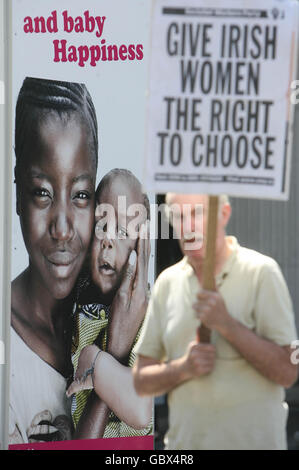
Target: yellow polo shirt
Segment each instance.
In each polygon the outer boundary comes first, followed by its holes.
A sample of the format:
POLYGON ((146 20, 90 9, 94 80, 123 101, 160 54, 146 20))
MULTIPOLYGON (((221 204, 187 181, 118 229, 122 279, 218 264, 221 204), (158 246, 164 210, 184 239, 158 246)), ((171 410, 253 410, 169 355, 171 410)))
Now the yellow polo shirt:
MULTIPOLYGON (((235 348, 218 333, 213 330, 211 342, 216 346, 216 364, 211 374, 185 382, 168 394, 169 414, 169 428, 166 438, 166 449, 286 449, 286 434, 285 430, 288 411, 287 406, 284 402, 284 389, 263 376, 246 361, 235 348)), ((260 336, 281 345, 288 345, 297 338, 292 305, 287 287, 278 265, 274 260, 255 251, 240 247, 235 237, 229 237, 234 250, 216 279, 218 289, 222 296, 230 315, 260 336)), ((161 273, 155 284, 149 305, 142 334, 134 350, 138 354, 160 360, 173 360, 185 354, 187 346, 194 339, 199 322, 195 317, 192 306, 200 289, 198 281, 192 268, 185 257, 183 260, 161 273)))

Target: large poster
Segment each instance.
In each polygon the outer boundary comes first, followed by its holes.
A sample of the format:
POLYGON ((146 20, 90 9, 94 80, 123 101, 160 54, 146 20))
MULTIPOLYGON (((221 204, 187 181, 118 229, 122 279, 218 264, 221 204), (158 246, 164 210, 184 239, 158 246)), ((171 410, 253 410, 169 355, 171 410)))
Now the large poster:
POLYGON ((1 172, 1 182, 0 186, 1 190, 0 219, 0 308, 0 448, 4 447, 6 432, 7 400, 7 357, 5 357, 5 350, 7 334, 8 322, 5 315, 5 295, 8 282, 6 282, 7 276, 6 264, 7 256, 7 252, 5 248, 6 240, 6 230, 7 226, 4 221, 5 221, 6 204, 7 200, 6 185, 7 180, 5 170, 5 144, 7 140, 7 135, 5 131, 5 124, 6 120, 5 111, 5 89, 4 85, 5 73, 5 56, 3 42, 5 33, 4 28, 4 6, 2 1, 0 1, 0 164, 3 169, 1 172))
POLYGON ((149 115, 148 122, 146 175, 148 188, 158 191, 177 191, 193 193, 226 194, 238 196, 279 199, 287 199, 289 190, 290 156, 293 107, 290 100, 291 84, 294 79, 297 39, 297 2, 271 0, 263 1, 229 1, 156 0, 153 7, 149 90, 149 115))
POLYGON ((142 328, 149 288, 153 280, 153 250, 150 256, 149 236, 150 202, 141 185, 145 112, 149 5, 147 1, 122 0, 59 1, 13 0, 12 5, 12 109, 14 134, 13 143, 13 223, 11 249, 11 267, 12 277, 9 441, 11 448, 81 448, 116 449, 153 449, 152 399, 137 397, 134 389, 131 371, 134 360, 132 349, 142 328))

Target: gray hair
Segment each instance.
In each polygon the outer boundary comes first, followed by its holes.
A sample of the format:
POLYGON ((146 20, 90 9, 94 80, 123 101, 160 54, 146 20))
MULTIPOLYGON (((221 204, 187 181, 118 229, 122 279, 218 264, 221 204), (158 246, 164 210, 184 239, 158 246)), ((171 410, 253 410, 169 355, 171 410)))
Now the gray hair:
MULTIPOLYGON (((172 204, 170 202, 171 197, 172 197, 178 193, 172 193, 168 192, 167 194, 166 192, 165 200, 164 211, 166 218, 170 224, 172 224, 171 217, 171 213, 170 208, 172 204)), ((219 208, 218 206, 219 214, 221 209, 225 204, 230 204, 229 196, 225 194, 221 194, 220 196, 219 194, 219 208)))

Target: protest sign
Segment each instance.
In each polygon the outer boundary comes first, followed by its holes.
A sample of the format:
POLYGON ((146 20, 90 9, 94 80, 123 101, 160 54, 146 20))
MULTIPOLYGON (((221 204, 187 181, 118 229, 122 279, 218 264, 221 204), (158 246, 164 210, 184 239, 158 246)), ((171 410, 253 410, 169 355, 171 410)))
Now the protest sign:
MULTIPOLYGON (((156 0, 153 7, 146 155, 146 173, 145 177, 147 188, 159 192, 206 193, 212 195, 226 194, 237 196, 287 200, 289 191, 290 155, 292 136, 292 108, 290 99, 291 85, 295 73, 297 29, 297 2, 289 1, 267 0, 261 5, 257 0, 237 2, 233 0, 224 1, 156 0)), ((217 198, 210 196, 206 253, 204 265, 203 287, 214 291, 214 260, 218 204, 217 198)), ((209 331, 202 326, 199 332, 200 340, 209 341, 209 331)))
POLYGON ((297 2, 289 1, 268 0, 262 3, 256 0, 238 2, 232 1, 157 0, 154 5, 152 22, 147 141, 146 150, 146 183, 148 188, 157 192, 173 191, 218 194, 225 193, 236 196, 279 199, 288 199, 292 121, 292 108, 289 97, 295 69, 297 17, 297 2))

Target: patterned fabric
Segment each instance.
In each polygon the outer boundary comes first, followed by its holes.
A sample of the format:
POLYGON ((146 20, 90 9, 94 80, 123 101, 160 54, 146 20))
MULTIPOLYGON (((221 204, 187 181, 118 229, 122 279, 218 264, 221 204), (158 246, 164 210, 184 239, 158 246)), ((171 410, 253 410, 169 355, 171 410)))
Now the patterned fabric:
MULTIPOLYGON (((101 349, 105 351, 107 342, 107 330, 110 308, 102 304, 92 303, 94 304, 76 305, 75 312, 75 334, 73 339, 72 352, 72 360, 75 372, 76 371, 79 357, 81 350, 86 346, 95 343, 101 349)), ((108 421, 103 438, 119 437, 142 436, 147 435, 152 433, 152 423, 149 424, 147 428, 136 430, 120 420, 113 412, 110 413, 108 421)), ((76 393, 72 400, 72 416, 75 428, 77 426, 91 390, 86 390, 76 393)), ((128 366, 132 367, 137 356, 131 351, 129 357, 128 366)), ((139 337, 139 331, 133 345, 135 345, 139 337)))

